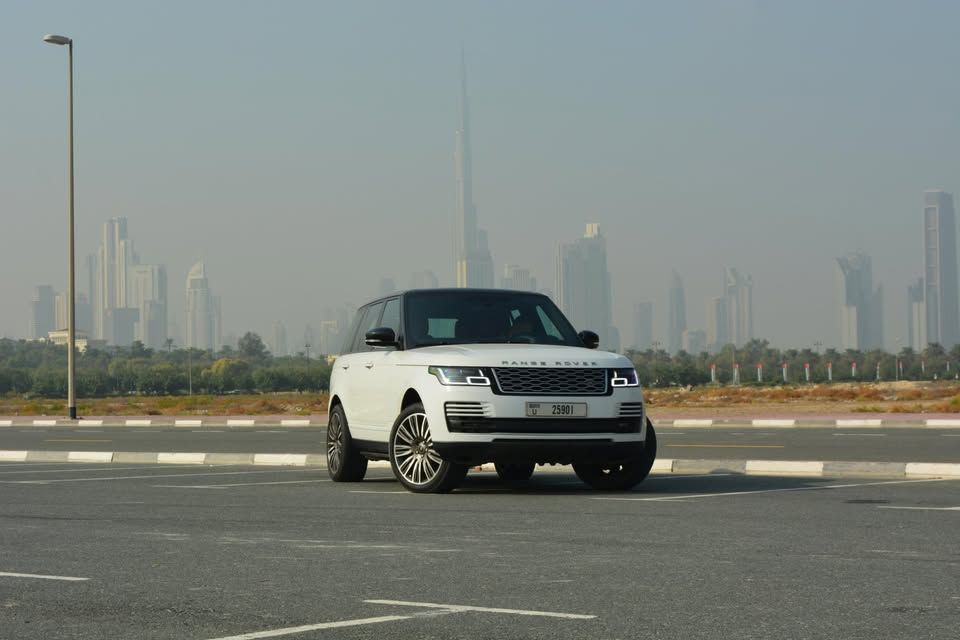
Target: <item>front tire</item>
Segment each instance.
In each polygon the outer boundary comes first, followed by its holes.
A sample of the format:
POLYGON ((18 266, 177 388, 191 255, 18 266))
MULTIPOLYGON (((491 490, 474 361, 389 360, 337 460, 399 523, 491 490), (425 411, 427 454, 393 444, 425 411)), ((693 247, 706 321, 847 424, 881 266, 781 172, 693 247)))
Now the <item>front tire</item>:
POLYGON ((608 491, 623 491, 631 489, 644 480, 651 470, 656 457, 657 443, 655 431, 651 422, 647 418, 646 435, 643 452, 639 457, 617 464, 573 464, 573 469, 580 480, 597 490, 608 491))
POLYGON ((389 445, 389 456, 392 469, 396 477, 407 490, 419 493, 446 493, 457 487, 464 479, 468 470, 467 466, 453 463, 442 459, 433 447, 432 436, 423 405, 418 403, 406 407, 397 418, 391 431, 389 445))
POLYGON ((367 469, 368 462, 353 445, 344 411, 341 405, 337 404, 330 412, 328 423, 326 441, 328 474, 334 482, 358 482, 363 480, 367 469))

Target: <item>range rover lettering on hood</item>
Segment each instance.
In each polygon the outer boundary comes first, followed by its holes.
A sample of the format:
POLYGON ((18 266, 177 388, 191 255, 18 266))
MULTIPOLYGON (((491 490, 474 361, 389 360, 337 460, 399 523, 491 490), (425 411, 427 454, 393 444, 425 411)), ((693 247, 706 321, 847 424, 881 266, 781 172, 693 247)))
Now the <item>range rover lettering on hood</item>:
MULTIPOLYGON (((594 367, 598 366, 598 363, 594 361, 556 361, 552 366, 581 367, 594 367)), ((548 363, 544 361, 502 361, 500 365, 507 366, 548 366, 548 363)))

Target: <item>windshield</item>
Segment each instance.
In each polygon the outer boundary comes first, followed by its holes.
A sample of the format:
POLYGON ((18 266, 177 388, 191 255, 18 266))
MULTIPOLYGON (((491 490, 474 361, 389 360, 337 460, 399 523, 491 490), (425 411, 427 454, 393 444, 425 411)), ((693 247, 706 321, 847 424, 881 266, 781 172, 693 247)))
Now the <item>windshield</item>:
POLYGON ((407 348, 447 344, 516 343, 582 346, 575 330, 549 298, 541 294, 485 292, 427 292, 408 294, 405 303, 405 324, 407 348))

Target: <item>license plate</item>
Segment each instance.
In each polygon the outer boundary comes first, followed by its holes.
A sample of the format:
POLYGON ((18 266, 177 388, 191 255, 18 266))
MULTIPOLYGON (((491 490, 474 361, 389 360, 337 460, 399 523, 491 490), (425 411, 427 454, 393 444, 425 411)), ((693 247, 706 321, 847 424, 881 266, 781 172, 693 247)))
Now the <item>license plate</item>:
POLYGON ((561 418, 569 417, 586 417, 587 413, 587 403, 544 403, 528 402, 526 405, 526 413, 527 417, 561 418))

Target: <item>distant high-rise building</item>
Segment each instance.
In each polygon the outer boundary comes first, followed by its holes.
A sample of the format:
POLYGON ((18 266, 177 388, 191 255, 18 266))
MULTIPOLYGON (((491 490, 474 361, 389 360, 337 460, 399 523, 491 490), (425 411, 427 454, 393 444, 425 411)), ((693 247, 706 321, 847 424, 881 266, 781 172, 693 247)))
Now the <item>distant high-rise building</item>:
POLYGON ((731 342, 730 338, 727 297, 710 297, 706 303, 707 326, 706 337, 706 349, 715 353, 720 351, 731 342))
POLYGON ((883 343, 882 320, 882 287, 873 288, 871 258, 863 253, 852 253, 847 256, 838 258, 838 285, 841 332, 841 345, 843 349, 865 350, 880 349, 883 343))
POLYGON ((378 287, 378 296, 388 296, 398 292, 394 278, 385 277, 380 279, 378 287))
POLYGON ((461 67, 460 126, 456 133, 455 165, 456 179, 456 231, 455 242, 456 286, 461 287, 493 288, 494 284, 494 269, 486 232, 478 228, 476 207, 473 202, 472 185, 472 163, 470 141, 469 112, 467 97, 465 62, 462 55, 461 67))
POLYGON ((584 236, 574 242, 561 245, 558 252, 557 269, 557 286, 559 293, 559 306, 578 331, 588 329, 597 332, 600 337, 600 347, 605 350, 619 351, 619 334, 612 322, 612 301, 610 275, 607 266, 606 244, 598 224, 587 224, 584 236))
POLYGON ((948 350, 960 341, 960 305, 958 301, 958 283, 955 216, 952 195, 943 191, 936 190, 924 192, 925 313, 927 341, 938 343, 948 350))
POLYGON ((32 313, 31 317, 30 338, 35 339, 47 339, 49 332, 56 330, 56 312, 55 293, 51 285, 40 285, 35 288, 31 307, 32 313))
POLYGON ((685 293, 681 278, 677 272, 673 270, 671 278, 669 292, 668 323, 668 352, 674 354, 682 349, 682 334, 687 328, 685 293))
POLYGON ((501 280, 501 288, 506 289, 526 291, 537 291, 537 280, 531 274, 530 270, 517 265, 509 264, 505 266, 503 276, 501 280))
POLYGON ((683 331, 682 340, 682 350, 690 354, 697 355, 707 350, 707 334, 701 330, 688 330, 683 331))
POLYGON ((129 308, 137 309, 138 315, 135 330, 135 339, 143 343, 146 347, 159 350, 164 347, 169 334, 168 327, 168 311, 167 276, 165 267, 161 265, 146 265, 136 264, 128 268, 128 300, 129 308))
POLYGON ((927 347, 925 307, 923 298, 924 290, 923 278, 919 278, 914 285, 908 285, 907 300, 908 344, 915 352, 920 353, 927 347))
POLYGON ((438 288, 439 284, 437 276, 429 270, 413 273, 410 280, 410 289, 427 289, 438 288))
POLYGON ((286 329, 283 323, 278 321, 274 325, 274 338, 272 351, 274 356, 279 357, 284 357, 288 355, 287 340, 287 334, 286 329))
POLYGON ((110 343, 119 344, 106 330, 106 317, 109 310, 128 307, 127 299, 128 293, 128 269, 138 262, 132 243, 127 234, 127 218, 117 217, 109 220, 102 226, 101 243, 97 258, 97 276, 93 302, 93 314, 95 338, 105 339, 110 343))
POLYGON ((107 334, 111 336, 111 344, 119 346, 130 346, 136 339, 136 329, 139 318, 139 312, 136 308, 111 308, 106 311, 104 322, 107 334))
POLYGON ((726 307, 726 315, 727 331, 726 342, 741 347, 754 338, 753 325, 753 315, 752 294, 753 282, 751 276, 742 276, 735 268, 727 267, 724 274, 724 295, 726 307))
POLYGON ((639 302, 634 305, 634 311, 633 318, 634 322, 632 347, 636 350, 643 351, 651 348, 653 340, 653 306, 652 302, 639 302))
POLYGON ((186 315, 187 319, 186 336, 187 347, 205 350, 219 350, 221 345, 221 314, 219 298, 213 295, 211 291, 205 269, 205 265, 202 261, 197 263, 191 268, 186 281, 186 315))

